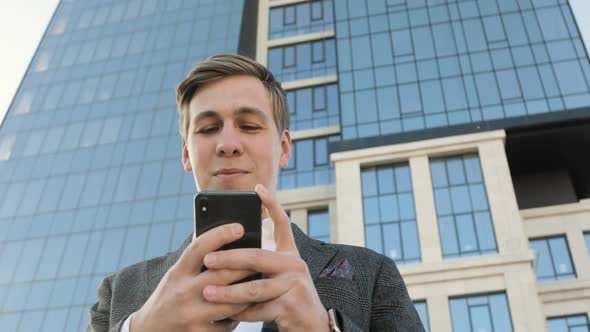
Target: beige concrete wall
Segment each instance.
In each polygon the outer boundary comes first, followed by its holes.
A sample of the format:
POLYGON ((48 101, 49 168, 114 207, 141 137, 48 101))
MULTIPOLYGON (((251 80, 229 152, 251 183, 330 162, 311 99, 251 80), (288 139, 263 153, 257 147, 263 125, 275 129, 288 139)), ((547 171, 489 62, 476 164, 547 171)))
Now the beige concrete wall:
POLYGON ((360 172, 363 167, 402 162, 408 162, 410 166, 422 258, 422 263, 399 266, 413 300, 426 300, 432 331, 453 331, 448 302, 450 297, 475 295, 489 293, 503 292, 507 295, 514 331, 545 331, 545 315, 537 290, 537 285, 532 267, 533 256, 528 244, 513 188, 504 146, 505 133, 501 130, 481 133, 457 136, 336 153, 332 154, 336 175, 336 199, 338 223, 338 242, 364 246, 364 228, 360 172), (443 259, 439 235, 429 164, 429 158, 460 155, 473 152, 479 155, 498 247, 498 254, 454 259, 443 259))
POLYGON ((442 253, 436 213, 434 197, 432 191, 432 181, 429 169, 428 157, 425 155, 410 158, 409 163, 411 174, 415 206, 421 208, 416 208, 416 214, 419 238, 421 245, 421 250, 422 262, 426 263, 435 262, 441 262, 443 258, 442 253))
POLYGON ((543 306, 544 313, 547 318, 560 316, 564 316, 584 313, 590 317, 590 259, 583 236, 584 232, 590 231, 590 200, 585 200, 577 203, 559 205, 525 210, 521 211, 525 232, 528 239, 554 236, 558 235, 565 236, 570 252, 576 275, 576 280, 549 281, 536 284, 543 306))

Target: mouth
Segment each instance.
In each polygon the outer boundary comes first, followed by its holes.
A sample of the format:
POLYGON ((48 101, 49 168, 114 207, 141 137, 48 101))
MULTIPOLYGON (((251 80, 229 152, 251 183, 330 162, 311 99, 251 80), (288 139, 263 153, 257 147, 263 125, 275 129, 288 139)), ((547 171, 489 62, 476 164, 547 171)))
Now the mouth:
POLYGON ((219 178, 223 180, 231 180, 247 174, 249 173, 248 171, 240 169, 232 168, 225 168, 219 170, 214 173, 214 176, 219 178))

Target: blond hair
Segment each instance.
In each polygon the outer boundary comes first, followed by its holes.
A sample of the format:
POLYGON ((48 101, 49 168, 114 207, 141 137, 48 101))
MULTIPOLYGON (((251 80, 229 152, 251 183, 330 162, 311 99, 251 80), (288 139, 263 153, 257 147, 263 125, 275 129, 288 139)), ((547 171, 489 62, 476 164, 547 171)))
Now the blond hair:
POLYGON ((257 62, 244 56, 232 54, 219 54, 208 57, 205 61, 198 64, 191 70, 183 81, 178 86, 176 90, 177 105, 179 114, 179 128, 182 138, 186 139, 188 133, 189 121, 189 106, 190 102, 200 89, 207 85, 227 77, 241 75, 246 75, 258 78, 263 84, 269 93, 273 109, 273 118, 280 134, 289 128, 289 112, 285 92, 269 70, 257 62))

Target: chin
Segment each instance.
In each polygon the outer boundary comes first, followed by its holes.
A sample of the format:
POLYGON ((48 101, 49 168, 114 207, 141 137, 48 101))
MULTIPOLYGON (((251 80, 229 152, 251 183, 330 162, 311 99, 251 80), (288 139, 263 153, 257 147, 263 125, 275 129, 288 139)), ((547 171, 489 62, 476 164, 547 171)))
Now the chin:
POLYGON ((213 184, 204 190, 228 191, 253 191, 256 184, 252 184, 248 182, 242 181, 225 181, 213 184))

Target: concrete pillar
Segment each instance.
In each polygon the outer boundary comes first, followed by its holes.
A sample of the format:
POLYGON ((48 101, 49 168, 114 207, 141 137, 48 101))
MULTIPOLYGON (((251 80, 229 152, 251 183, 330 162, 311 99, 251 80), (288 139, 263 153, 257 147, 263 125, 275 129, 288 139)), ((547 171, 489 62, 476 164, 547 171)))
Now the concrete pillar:
POLYGON ((295 223, 303 232, 307 234, 308 233, 307 224, 307 209, 303 208, 301 209, 294 209, 290 211, 290 216, 291 222, 295 223))
POLYGON ((409 163, 411 174, 413 191, 416 209, 416 216, 421 252, 421 259, 423 263, 436 262, 442 261, 442 253, 438 226, 429 165, 429 161, 427 156, 410 157, 409 163))
POLYGON ((568 224, 566 236, 573 265, 574 265, 577 277, 577 279, 583 279, 590 280, 590 257, 587 250, 583 234, 583 232, 573 223, 569 225, 568 224))
POLYGON ((485 185, 487 192, 490 211, 494 226, 499 254, 527 254, 529 251, 528 244, 528 240, 525 235, 524 229, 517 203, 507 159, 505 153, 503 140, 499 139, 498 140, 479 143, 478 148, 485 185))
POLYGON ((546 331, 546 324, 541 301, 537 293, 536 278, 530 265, 526 264, 513 265, 515 266, 506 267, 505 276, 506 292, 514 331, 546 331))
POLYGON ((445 295, 435 295, 427 298, 427 303, 429 319, 430 327, 431 331, 442 332, 452 332, 452 324, 449 305, 448 302, 448 297, 445 295))
POLYGON ((360 166, 358 161, 343 160, 334 162, 336 181, 337 216, 338 224, 336 232, 336 238, 339 243, 352 245, 363 246, 365 245, 362 198, 360 166))
POLYGON ((338 237, 338 224, 337 207, 336 200, 331 200, 328 205, 330 228, 329 226, 330 232, 330 241, 333 243, 340 243, 338 237))

